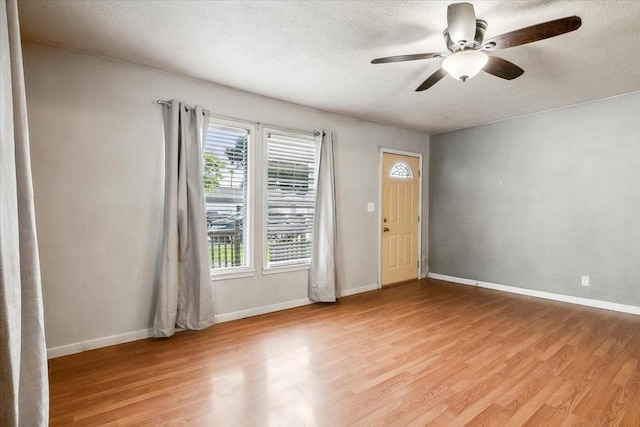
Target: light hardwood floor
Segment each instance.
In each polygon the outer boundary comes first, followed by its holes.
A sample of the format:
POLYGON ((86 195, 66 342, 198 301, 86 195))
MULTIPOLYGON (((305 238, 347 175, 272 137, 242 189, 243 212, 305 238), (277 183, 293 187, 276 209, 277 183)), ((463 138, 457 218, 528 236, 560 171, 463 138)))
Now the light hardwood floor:
POLYGON ((184 332, 163 340, 144 340, 50 360, 51 425, 76 425, 298 426, 513 425, 551 426, 556 425, 640 425, 640 317, 432 280, 420 281, 344 298, 337 305, 319 304, 216 325, 202 332, 184 332))

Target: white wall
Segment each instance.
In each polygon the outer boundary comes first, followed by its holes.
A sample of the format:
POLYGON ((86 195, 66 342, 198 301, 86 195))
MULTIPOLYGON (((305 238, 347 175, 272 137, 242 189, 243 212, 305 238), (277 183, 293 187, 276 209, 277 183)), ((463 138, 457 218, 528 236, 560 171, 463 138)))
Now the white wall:
MULTIPOLYGON (((326 129, 334 132, 339 237, 338 246, 338 278, 344 293, 377 283, 377 255, 378 213, 367 213, 367 202, 378 200, 378 175, 379 147, 386 147, 422 153, 425 170, 428 163, 428 135, 358 120, 158 71, 26 41, 23 45, 38 234, 41 257, 47 343, 49 348, 65 346, 81 349, 81 342, 107 343, 138 336, 152 324, 155 295, 155 271, 160 242, 163 176, 162 115, 157 99, 180 99, 192 105, 200 104, 216 115, 305 130, 326 129)), ((307 271, 262 275, 261 256, 257 251, 255 277, 213 282, 216 314, 220 317, 240 311, 293 302, 306 298, 307 271)), ((428 246, 426 219, 422 225, 424 255, 428 246)), ((425 220, 427 213, 427 186, 425 178, 423 199, 425 220)))

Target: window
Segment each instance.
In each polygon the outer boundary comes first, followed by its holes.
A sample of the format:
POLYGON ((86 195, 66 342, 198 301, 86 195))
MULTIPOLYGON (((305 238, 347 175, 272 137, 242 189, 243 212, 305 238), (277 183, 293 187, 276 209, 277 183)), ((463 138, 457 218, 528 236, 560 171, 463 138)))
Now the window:
POLYGON ((410 166, 403 162, 400 162, 395 164, 392 168, 390 172, 390 177, 401 178, 412 178, 412 174, 410 166))
POLYGON ((214 273, 222 273, 251 268, 251 248, 250 195, 249 164, 251 148, 252 127, 239 123, 211 118, 205 140, 203 152, 204 178, 207 230, 211 267, 214 273))
POLYGON ((299 134, 270 129, 265 129, 264 136, 266 147, 265 179, 266 183, 266 245, 265 256, 267 268, 287 265, 306 264, 310 261, 315 202, 316 143, 312 134, 299 134))

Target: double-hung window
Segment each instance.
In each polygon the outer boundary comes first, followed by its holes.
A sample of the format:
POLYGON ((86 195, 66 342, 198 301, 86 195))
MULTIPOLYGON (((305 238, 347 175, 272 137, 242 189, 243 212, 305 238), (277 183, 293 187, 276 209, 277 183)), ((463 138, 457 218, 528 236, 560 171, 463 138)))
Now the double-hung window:
POLYGON ((227 120, 211 118, 209 124, 204 144, 203 155, 204 179, 208 246, 211 267, 214 274, 227 273, 252 269, 252 262, 251 197, 250 166, 252 151, 253 126, 227 120))
POLYGON ((274 129, 264 129, 265 154, 264 179, 266 184, 265 203, 265 268, 270 268, 282 266, 306 265, 310 262, 315 203, 316 145, 313 134, 295 133, 274 129))

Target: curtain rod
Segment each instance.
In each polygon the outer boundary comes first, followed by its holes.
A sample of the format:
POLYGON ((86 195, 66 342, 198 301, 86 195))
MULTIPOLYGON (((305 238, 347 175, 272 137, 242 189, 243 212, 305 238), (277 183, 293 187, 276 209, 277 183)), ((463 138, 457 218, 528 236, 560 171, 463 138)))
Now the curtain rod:
POLYGON ((261 127, 273 128, 275 129, 293 133, 298 133, 317 136, 316 133, 318 131, 301 130, 303 129, 286 128, 279 125, 272 124, 268 123, 258 122, 244 119, 233 117, 212 113, 210 117, 219 119, 242 123, 254 126, 261 127))
MULTIPOLYGON (((310 134, 315 136, 319 136, 319 132, 317 131, 300 130, 296 129, 290 129, 282 128, 279 126, 266 123, 256 122, 233 118, 217 115, 213 116, 219 118, 226 120, 245 122, 249 124, 253 124, 265 127, 278 129, 290 132, 297 133, 310 134)), ((171 105, 170 101, 162 100, 158 99, 156 103, 166 105, 170 107, 171 105)), ((195 108, 185 104, 185 108, 188 110, 192 110, 195 108)), ((203 110, 203 113, 210 114, 209 110, 203 110)), ((324 131, 321 132, 324 137, 326 135, 324 131)))
MULTIPOLYGON (((313 131, 298 129, 289 128, 285 128, 280 126, 267 123, 257 122, 256 124, 263 127, 270 128, 276 131, 279 130, 287 132, 304 134, 306 135, 319 136, 319 131, 315 130, 313 131)), ((324 136, 324 132, 323 130, 323 134, 324 136)))
MULTIPOLYGON (((159 104, 167 105, 170 109, 171 106, 171 102, 170 101, 162 100, 158 99, 157 102, 159 104)), ((183 104, 186 110, 194 110, 195 108, 191 106, 184 104, 183 104)), ((210 113, 209 110, 204 110, 203 108, 203 114, 208 114, 210 113)))

